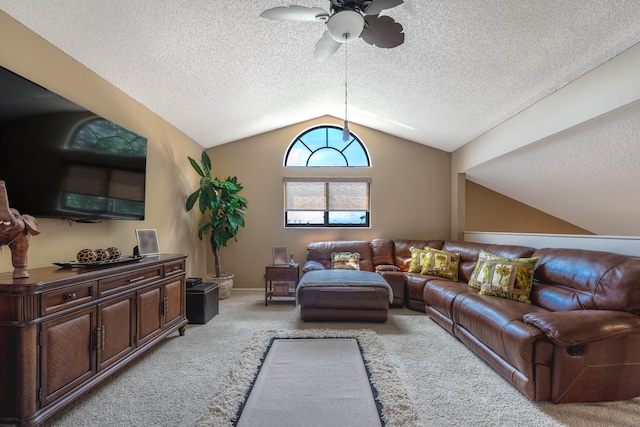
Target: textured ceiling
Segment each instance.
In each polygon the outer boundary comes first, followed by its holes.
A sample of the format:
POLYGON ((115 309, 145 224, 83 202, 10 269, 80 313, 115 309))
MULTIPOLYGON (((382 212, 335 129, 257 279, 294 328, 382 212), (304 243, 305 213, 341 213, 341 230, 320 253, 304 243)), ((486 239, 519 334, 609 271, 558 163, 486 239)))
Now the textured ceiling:
MULTIPOLYGON (((292 3, 329 10, 329 0, 173 0, 169 1, 149 0, 0 0, 1 9, 207 147, 215 146, 326 114, 341 118, 344 114, 344 48, 322 64, 313 61, 313 47, 324 31, 324 24, 271 21, 258 16, 263 9, 292 3)), ((403 5, 385 11, 405 27, 406 44, 394 49, 381 49, 357 40, 349 45, 349 120, 375 129, 450 152, 497 125, 639 41, 640 2, 636 0, 550 0, 522 1, 506 0, 472 1, 438 0, 407 0, 403 5)))
MULTIPOLYGON (((208 148, 324 115, 344 117, 344 48, 323 63, 313 61, 314 46, 325 30, 324 24, 273 21, 258 17, 262 10, 292 4, 329 9, 328 0, 108 0, 0 0, 1 9, 208 148)), ((404 5, 385 11, 405 27, 406 43, 394 49, 379 49, 358 40, 349 45, 349 121, 450 152, 514 116, 640 41, 640 0, 405 0, 404 5)), ((640 235, 640 100, 632 104, 533 144, 465 170, 469 179, 595 233, 613 235, 640 235)))

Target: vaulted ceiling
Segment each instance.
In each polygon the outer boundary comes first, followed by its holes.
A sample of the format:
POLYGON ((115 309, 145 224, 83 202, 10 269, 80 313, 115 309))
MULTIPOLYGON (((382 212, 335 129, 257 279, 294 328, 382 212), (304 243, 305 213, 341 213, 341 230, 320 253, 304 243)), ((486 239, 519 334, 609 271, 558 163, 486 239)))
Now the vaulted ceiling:
MULTIPOLYGON (((313 48, 325 29, 323 23, 272 21, 259 16, 264 9, 292 4, 329 9, 329 0, 173 0, 109 0, 0 0, 1 9, 178 128, 205 147, 216 146, 323 115, 344 116, 345 47, 321 64, 313 60, 313 48)), ((406 0, 403 5, 383 11, 403 25, 407 41, 395 49, 380 49, 357 39, 348 45, 349 120, 415 142, 451 152, 516 115, 634 45, 640 41, 640 3, 636 0, 490 0, 481 2, 457 0, 406 0)), ((636 111, 625 111, 621 124, 599 123, 596 133, 580 127, 562 146, 548 142, 478 166, 469 171, 472 180, 599 234, 630 234, 636 231, 598 226, 603 211, 586 212, 580 200, 570 201, 573 187, 595 185, 594 173, 568 174, 559 166, 544 161, 545 184, 558 189, 550 194, 539 191, 521 192, 520 187, 535 178, 538 168, 530 168, 532 159, 563 158, 588 135, 584 152, 590 164, 599 155, 603 164, 621 160, 618 148, 612 159, 599 151, 598 140, 624 138, 628 154, 640 159, 636 111), (519 177, 517 185, 508 184, 513 176, 519 177)), ((604 193, 624 182, 626 192, 640 189, 628 183, 632 165, 615 178, 609 177, 596 189, 604 193)), ((617 193, 601 202, 614 204, 622 193, 617 193)))

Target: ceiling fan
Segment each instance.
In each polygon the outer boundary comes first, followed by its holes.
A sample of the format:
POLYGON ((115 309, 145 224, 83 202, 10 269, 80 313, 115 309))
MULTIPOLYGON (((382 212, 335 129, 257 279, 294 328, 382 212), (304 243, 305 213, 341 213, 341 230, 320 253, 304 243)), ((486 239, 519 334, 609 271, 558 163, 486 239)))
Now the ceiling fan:
POLYGON ((300 6, 296 5, 275 7, 264 11, 260 16, 269 19, 287 21, 314 22, 326 23, 327 29, 315 46, 314 57, 318 62, 324 61, 336 52, 342 44, 353 41, 359 37, 369 44, 384 48, 393 48, 403 44, 405 37, 402 26, 389 16, 380 16, 381 10, 393 8, 405 2, 402 0, 330 0, 330 14, 321 8, 300 6))

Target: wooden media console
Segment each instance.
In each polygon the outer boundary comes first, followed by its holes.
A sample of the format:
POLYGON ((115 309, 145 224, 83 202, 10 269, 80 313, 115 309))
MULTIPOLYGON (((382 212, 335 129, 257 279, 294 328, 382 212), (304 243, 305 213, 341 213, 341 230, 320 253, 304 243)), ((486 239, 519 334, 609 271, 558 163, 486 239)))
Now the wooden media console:
POLYGON ((187 322, 185 304, 185 255, 161 255, 148 257, 136 262, 92 269, 64 269, 49 267, 29 270, 31 277, 27 279, 13 279, 11 273, 0 273, 0 425, 26 426, 37 425, 152 347, 177 329, 183 336, 187 322))

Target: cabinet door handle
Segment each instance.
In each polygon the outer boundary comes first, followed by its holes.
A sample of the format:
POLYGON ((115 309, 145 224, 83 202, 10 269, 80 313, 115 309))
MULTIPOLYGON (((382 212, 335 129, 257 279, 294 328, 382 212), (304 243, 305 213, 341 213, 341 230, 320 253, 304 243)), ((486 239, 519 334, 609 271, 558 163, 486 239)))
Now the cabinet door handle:
POLYGON ((133 278, 129 280, 129 283, 131 283, 141 280, 145 279, 145 276, 140 276, 133 278))
POLYGON ((101 351, 101 329, 99 326, 96 330, 96 349, 99 354, 101 351))
POLYGON ((98 327, 96 330, 96 348, 98 352, 100 352, 104 350, 105 344, 105 326, 103 325, 102 327, 98 327))
POLYGON ((66 294, 66 298, 68 301, 72 301, 76 299, 77 298, 77 294, 75 293, 68 293, 66 294))

